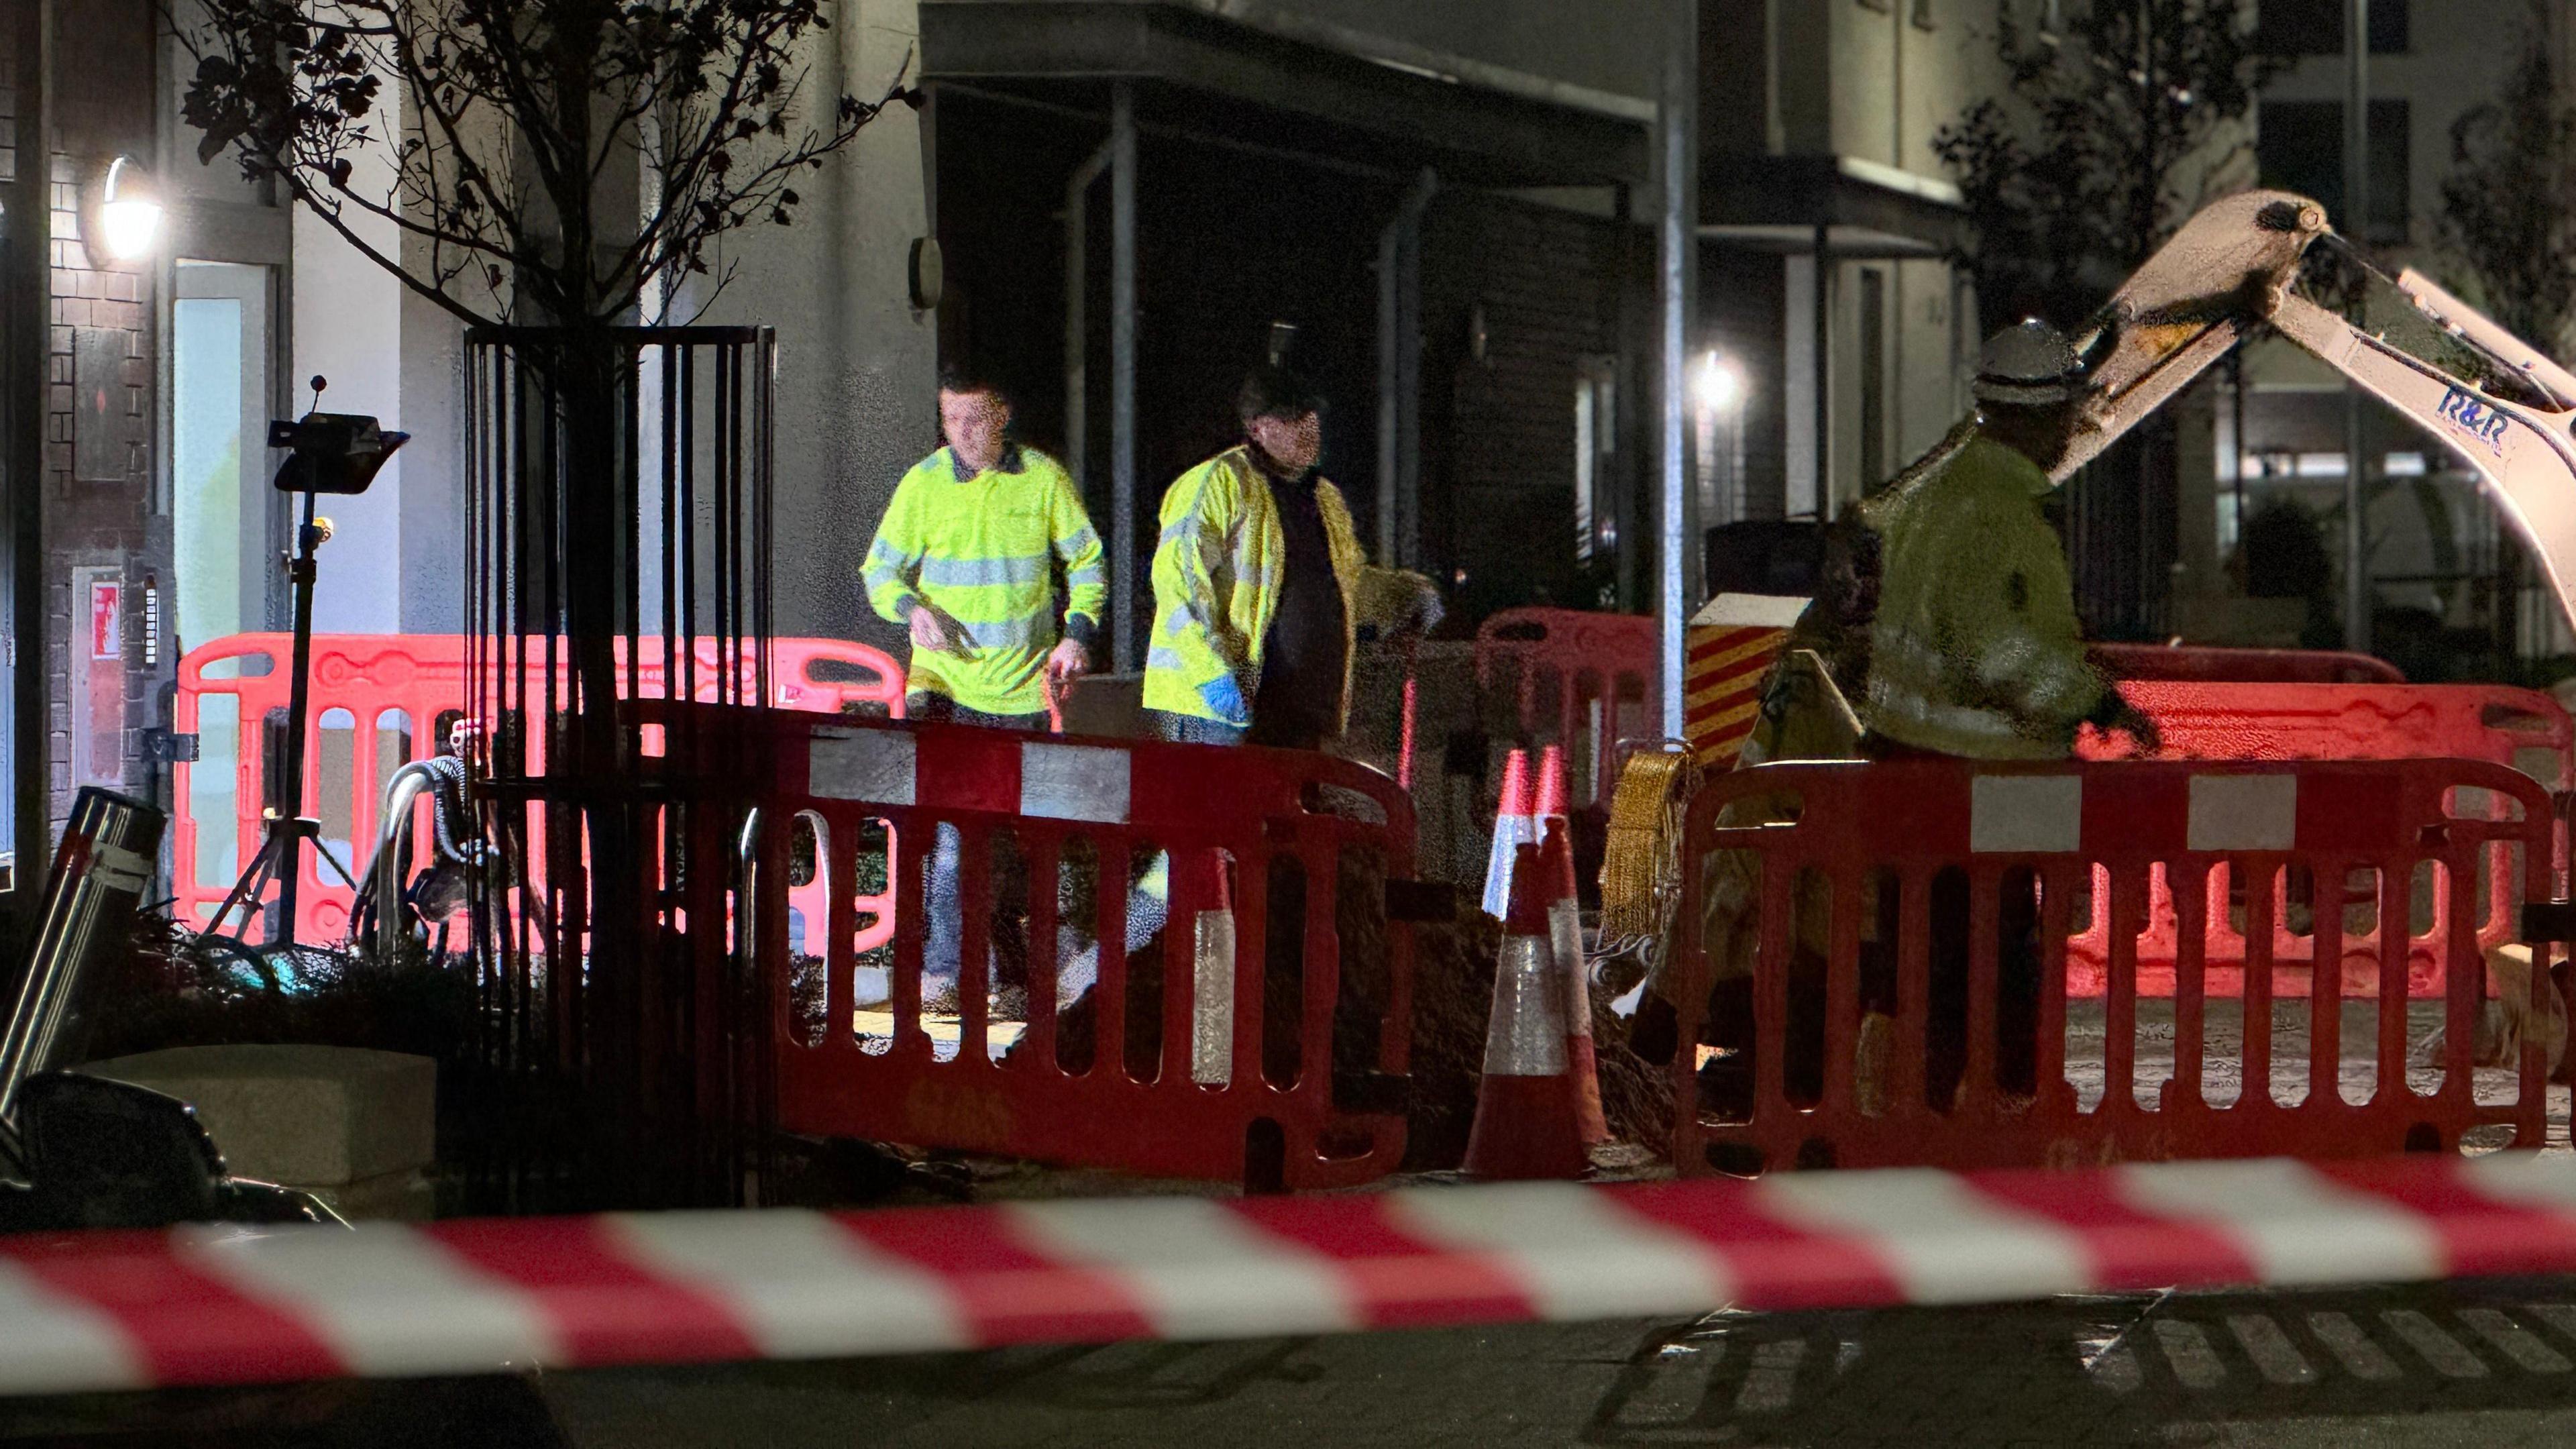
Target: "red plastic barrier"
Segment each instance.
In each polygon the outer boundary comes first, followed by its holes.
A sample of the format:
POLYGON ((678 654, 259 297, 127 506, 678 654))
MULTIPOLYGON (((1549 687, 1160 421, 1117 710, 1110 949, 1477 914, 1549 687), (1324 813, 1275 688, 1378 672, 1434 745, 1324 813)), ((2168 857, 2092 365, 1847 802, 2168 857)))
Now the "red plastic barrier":
MULTIPOLYGON (((902 845, 905 868, 892 872, 899 920, 925 922, 936 827, 957 831, 961 978, 953 1012, 925 1008, 923 930, 899 930, 884 968, 863 963, 837 893, 820 952, 791 957, 779 903, 760 898, 748 915, 779 1006, 773 1059, 779 1123, 787 1129, 1187 1177, 1308 1188, 1364 1183, 1396 1168, 1406 1141, 1402 1104, 1383 1090, 1407 1070, 1411 1000, 1411 931, 1378 900, 1342 897, 1414 870, 1414 819, 1405 795, 1377 771, 1316 753, 1017 735, 959 726, 842 724, 773 715, 775 784, 759 802, 763 819, 811 821, 825 879, 850 881, 881 832, 902 845), (1127 952, 1132 877, 1159 855, 1169 868, 1161 948, 1127 952), (1097 944, 1096 985, 1070 986, 1088 944, 1097 944)), ((763 833, 754 878, 777 879, 786 867, 786 832, 763 833)))
POLYGON ((1659 734, 1658 625, 1651 617, 1546 608, 1514 608, 1492 615, 1480 627, 1474 648, 1479 688, 1495 689, 1498 674, 1509 672, 1515 692, 1517 727, 1524 742, 1564 744, 1569 759, 1569 781, 1579 805, 1608 801, 1615 788, 1621 738, 1659 734))
MULTIPOLYGON (((2546 1110, 2540 1042, 2527 1033, 2518 1070, 2472 1070, 2470 1056, 2485 975, 2466 892, 2453 892, 2438 930, 2408 943, 2436 950, 2445 969, 2439 1064, 2408 1071, 2432 1023, 2409 1018, 2404 969, 2379 970, 2372 1059, 2345 1072, 2341 990, 2319 990, 2294 1022, 2274 1018, 2270 963, 2276 878, 2290 870, 2339 881, 2357 867, 2379 871, 2382 920, 2405 919, 2408 879, 2424 860, 2465 878, 2491 843, 2520 848, 2527 897, 2549 890, 2550 799, 2530 778, 2488 763, 2440 760, 2263 765, 2149 762, 2008 767, 1925 761, 1755 766, 1712 781, 1693 801, 1685 838, 1683 922, 1703 921, 1711 872, 1692 866, 1713 851, 1751 851, 1759 866, 1748 1094, 1702 1101, 1691 1052, 1675 1053, 1676 1162, 1684 1172, 1802 1165, 1978 1167, 2265 1155, 2323 1158, 2460 1146, 2472 1131, 2537 1148, 2546 1110), (2158 867, 2169 872, 2182 929, 2170 1028, 2141 1018, 2138 961, 2126 932, 2112 932, 2107 996, 2099 1013, 2069 1011, 2066 943, 2094 917, 2142 920, 2158 867), (2233 1013, 2209 1007, 2202 923, 2229 913, 2228 877, 2249 879, 2246 989, 2235 1042, 2224 1035, 2233 1013), (1717 812, 1738 796, 1794 791, 1802 808, 1792 824, 1720 830, 1717 812), (2275 1032, 2303 1025, 2310 1043, 2303 1073, 2274 1073, 2275 1032), (1955 1072, 1956 1090, 1937 1090, 1935 1066, 1955 1072), (2467 791, 2510 808, 2463 808, 2467 791), (1936 972, 1944 1021, 1933 1024, 1936 972)), ((1708 939, 1692 929, 1675 941, 1683 1042, 1697 1041, 1709 1001, 1708 939)), ((2344 962, 2340 912, 2319 914, 2320 959, 2344 962)))
POLYGON ((2194 645, 2158 645, 2105 642, 2089 647, 2095 663, 2116 679, 2201 682, 2389 684, 2406 684, 2405 676, 2395 666, 2373 656, 2342 651, 2240 648, 2194 645))
MULTIPOLYGON (((2237 760, 2474 759, 2514 768, 2554 790, 2576 789, 2575 732, 2563 707, 2543 692, 2494 685, 2273 684, 2145 681, 2123 684, 2124 696, 2159 726, 2162 759, 2237 760)), ((2274 899, 2274 991, 2287 996, 2309 995, 2316 941, 2296 918, 2316 908, 2314 884, 2282 879, 2274 899)), ((2178 953, 2173 903, 2159 875, 2136 947, 2141 992, 2171 996, 2178 953)), ((2489 853, 2477 919, 2482 949, 2508 942, 2522 900, 2518 878, 2500 847, 2489 853)), ((2204 946, 2211 994, 2240 995, 2245 951, 2240 918, 2212 917, 2204 946)), ((2099 922, 2069 946, 2070 994, 2099 997, 2106 987, 2109 927, 2099 922)), ((2346 935, 2345 994, 2374 995, 2379 949, 2374 930, 2346 935)), ((2407 954, 2410 991, 2420 998, 2443 993, 2442 953, 2421 941, 2407 954)), ((2447 920, 2452 878, 2441 872, 2413 905, 2447 920)), ((2119 758, 2127 745, 2087 733, 2078 750, 2085 759, 2119 758)), ((2379 893, 2368 880, 2337 892, 2346 907, 2367 908, 2379 893)), ((2553 849, 2553 864, 2562 875, 2566 865, 2564 840, 2553 849)))
MULTIPOLYGON (((384 785, 401 766, 441 752, 448 723, 466 711, 469 641, 465 635, 316 635, 313 641, 304 813, 320 820, 336 857, 353 873, 363 869, 376 841, 384 785)), ((265 753, 288 708, 290 634, 236 635, 189 650, 179 669, 174 728, 199 739, 205 758, 175 769, 174 912, 182 922, 201 923, 210 918, 262 841, 261 812, 268 793, 265 753), (196 790, 199 770, 228 770, 232 779, 229 820, 200 819, 200 802, 219 809, 226 792, 196 790), (225 701, 210 716, 209 701, 225 701)), ((837 640, 781 639, 771 645, 774 703, 792 709, 837 713, 850 706, 878 706, 896 718, 904 712, 904 671, 881 650, 837 640)), ((334 943, 347 935, 354 893, 307 851, 299 891, 298 940, 334 943)), ((703 699, 717 694, 723 668, 712 640, 695 648, 695 692, 703 699)), ((663 650, 657 638, 641 644, 640 693, 662 697, 663 650)), ((891 935, 890 900, 878 897, 872 945, 891 935)), ((428 803, 422 803, 414 839, 428 841, 428 803)), ((818 895, 800 903, 809 921, 820 919, 818 895)), ((265 926, 255 920, 245 937, 262 940, 265 926)), ((568 682, 569 663, 556 672, 568 682)))

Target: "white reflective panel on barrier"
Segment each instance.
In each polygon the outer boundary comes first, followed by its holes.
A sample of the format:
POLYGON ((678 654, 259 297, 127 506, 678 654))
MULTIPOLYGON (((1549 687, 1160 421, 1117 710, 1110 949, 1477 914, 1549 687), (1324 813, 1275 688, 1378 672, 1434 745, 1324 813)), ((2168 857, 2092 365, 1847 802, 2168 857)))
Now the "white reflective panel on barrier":
POLYGON ((904 806, 915 804, 915 739, 901 730, 824 730, 814 732, 810 753, 808 791, 813 797, 904 806))

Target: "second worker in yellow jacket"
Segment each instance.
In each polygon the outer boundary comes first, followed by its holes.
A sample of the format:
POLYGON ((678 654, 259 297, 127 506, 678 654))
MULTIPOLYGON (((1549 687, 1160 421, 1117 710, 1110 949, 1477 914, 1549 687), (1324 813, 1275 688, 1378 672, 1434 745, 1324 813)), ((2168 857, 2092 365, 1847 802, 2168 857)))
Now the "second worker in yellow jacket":
POLYGON ((1341 493, 1320 474, 1322 399, 1308 382, 1281 367, 1253 371, 1237 397, 1247 440, 1183 474, 1165 494, 1152 573, 1157 608, 1147 657, 1142 701, 1162 739, 1314 749, 1341 734, 1348 718, 1352 656, 1361 628, 1427 628, 1439 615, 1435 594, 1422 576, 1367 566, 1341 493))

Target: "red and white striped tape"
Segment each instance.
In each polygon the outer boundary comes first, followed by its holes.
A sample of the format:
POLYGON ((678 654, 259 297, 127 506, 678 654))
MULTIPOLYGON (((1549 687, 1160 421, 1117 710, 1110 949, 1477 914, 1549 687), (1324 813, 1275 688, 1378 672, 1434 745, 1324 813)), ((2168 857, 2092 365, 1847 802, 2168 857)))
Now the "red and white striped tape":
POLYGON ((428 1227, 233 1229, 0 1236, 0 1392, 17 1394, 664 1362, 845 1356, 1146 1337, 1205 1339, 1456 1324, 1693 1314, 1726 1304, 1772 1309, 1997 1301, 2062 1293, 2231 1284, 2321 1285, 2576 1271, 2576 1159, 2514 1155, 2315 1164, 2278 1160, 2162 1164, 2066 1173, 1829 1172, 1607 1188, 1548 1182, 1297 1198, 1096 1200, 829 1214, 787 1210, 452 1222, 428 1227))

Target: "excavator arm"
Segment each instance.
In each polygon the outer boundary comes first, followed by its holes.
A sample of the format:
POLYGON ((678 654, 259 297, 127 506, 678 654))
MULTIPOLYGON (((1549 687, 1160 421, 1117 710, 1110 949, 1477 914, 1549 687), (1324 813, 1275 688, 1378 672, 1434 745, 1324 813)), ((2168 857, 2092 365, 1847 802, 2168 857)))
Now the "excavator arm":
POLYGON ((2061 482, 2266 323, 2440 440, 2473 469, 2539 561, 2565 615, 2576 623, 2576 376, 2410 268, 2394 280, 2397 291, 2471 360, 2465 369, 2444 368, 2298 294, 2292 287, 2308 248, 2331 235, 2321 206, 2285 192, 2248 192, 2216 203, 2200 212, 2124 284, 2077 342, 2090 385, 2083 422, 2049 472, 2061 482))

